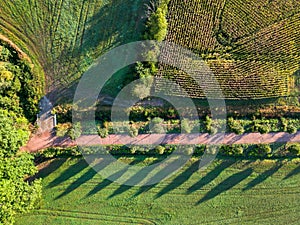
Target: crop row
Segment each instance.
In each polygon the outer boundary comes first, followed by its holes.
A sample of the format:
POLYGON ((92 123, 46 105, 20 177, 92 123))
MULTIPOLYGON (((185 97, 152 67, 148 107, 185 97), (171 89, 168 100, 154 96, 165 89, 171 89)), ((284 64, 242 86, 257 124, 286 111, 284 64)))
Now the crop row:
MULTIPOLYGON (((296 28, 300 26, 297 11, 298 3, 288 1, 286 7, 292 10, 292 12, 282 7, 282 3, 275 1, 269 5, 260 1, 252 1, 242 5, 239 0, 231 1, 206 1, 205 3, 194 0, 189 2, 174 0, 170 2, 168 20, 169 25, 168 30, 167 40, 187 48, 204 57, 220 86, 223 93, 227 99, 255 99, 287 96, 290 90, 291 75, 296 71, 299 60, 299 33, 296 28), (224 22, 230 14, 235 21, 230 25, 224 22), (244 32, 237 33, 234 29, 242 29, 238 26, 244 26, 244 32), (270 17, 266 18, 267 12, 270 12, 270 17), (232 31, 229 27, 235 23, 232 31), (237 4, 244 7, 237 8, 237 4)), ((187 91, 191 97, 201 98, 205 97, 203 89, 185 73, 166 65, 160 64, 158 77, 167 77, 175 81, 187 91)), ((168 87, 158 79, 156 83, 157 90, 162 89, 179 96, 181 92, 174 87, 168 87)), ((203 86, 209 87, 204 91, 214 93, 218 87, 204 80, 200 70, 197 79, 202 82, 203 86)), ((167 59, 172 58, 173 54, 168 49, 161 52, 161 57, 167 59)), ((190 62, 187 56, 187 59, 178 59, 182 63, 186 62, 186 68, 190 62)))

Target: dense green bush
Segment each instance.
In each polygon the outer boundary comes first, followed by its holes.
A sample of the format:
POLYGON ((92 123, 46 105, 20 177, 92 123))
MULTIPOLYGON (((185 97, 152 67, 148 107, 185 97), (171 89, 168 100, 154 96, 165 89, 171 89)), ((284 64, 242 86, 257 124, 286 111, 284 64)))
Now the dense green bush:
POLYGON ((293 134, 297 132, 297 129, 293 124, 289 124, 286 130, 288 133, 293 134))
POLYGON ((287 147, 287 150, 294 156, 300 156, 300 144, 296 143, 298 144, 292 144, 287 147))
POLYGON ((165 151, 165 147, 160 145, 158 145, 155 149, 156 154, 161 155, 163 155, 165 151))
POLYGON ((219 154, 225 156, 229 156, 238 157, 243 156, 244 150, 243 146, 239 145, 222 145, 220 148, 219 154))
POLYGON ((272 152, 272 149, 269 144, 257 144, 259 145, 255 145, 255 147, 247 154, 251 157, 259 157, 261 158, 270 157, 272 152))
POLYGON ((139 133, 139 130, 136 128, 132 126, 130 126, 129 129, 129 135, 132 137, 137 137, 139 133))
POLYGON ((39 163, 48 159, 63 157, 72 157, 81 156, 81 152, 79 148, 80 147, 75 146, 73 147, 69 147, 65 148, 59 147, 52 147, 39 151, 34 154, 35 160, 38 164, 39 163))
POLYGON ((56 114, 58 123, 65 123, 72 122, 72 105, 70 104, 62 104, 53 108, 52 113, 52 114, 56 114))
POLYGON ((74 140, 80 137, 82 132, 81 124, 78 122, 74 124, 72 124, 72 125, 68 132, 68 136, 73 140, 74 140))
POLYGON ((99 136, 102 138, 106 138, 109 134, 109 132, 107 128, 104 128, 98 127, 97 131, 99 136))
POLYGON ((72 124, 70 123, 62 123, 64 124, 59 123, 55 128, 56 132, 56 135, 59 137, 63 137, 69 134, 70 128, 71 130, 72 124))
POLYGON ((25 118, 8 111, 0 109, 0 200, 0 224, 13 224, 15 214, 20 213, 27 212, 35 207, 38 203, 41 197, 41 185, 39 180, 30 183, 24 180, 25 177, 32 176, 37 172, 37 170, 33 162, 33 156, 27 153, 23 153, 19 152, 19 148, 27 142, 29 138, 28 122, 25 118))
POLYGON ((232 118, 228 118, 227 124, 230 131, 240 135, 241 133, 242 135, 245 131, 244 128, 239 121, 235 120, 231 117, 232 118))

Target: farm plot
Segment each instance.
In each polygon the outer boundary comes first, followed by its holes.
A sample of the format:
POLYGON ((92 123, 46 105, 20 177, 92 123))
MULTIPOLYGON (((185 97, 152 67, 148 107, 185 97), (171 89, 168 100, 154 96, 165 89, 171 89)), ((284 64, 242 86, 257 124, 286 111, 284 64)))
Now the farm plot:
POLYGON ((99 1, 93 0, 82 1, 70 0, 23 0, 7 1, 1 0, 0 19, 0 32, 9 38, 33 59, 35 64, 40 66, 40 73, 44 70, 47 80, 47 92, 54 90, 60 93, 59 89, 65 89, 71 87, 75 82, 94 60, 106 51, 115 46, 140 39, 141 34, 143 15, 143 1, 135 1, 131 0, 119 1, 103 0, 99 1))
MULTIPOLYGON (((167 40, 191 50, 204 60, 211 69, 220 85, 226 99, 257 99, 287 96, 293 91, 293 75, 299 68, 300 57, 299 52, 299 43, 300 37, 297 31, 300 26, 299 14, 300 4, 294 1, 288 1, 285 6, 279 1, 273 1, 269 4, 258 1, 245 1, 241 2, 237 0, 227 1, 220 0, 216 1, 184 1, 174 0, 169 2, 168 28, 167 40)), ((167 65, 160 64, 158 77, 168 77, 185 88, 192 98, 204 98, 203 90, 185 73, 167 65)), ((167 58, 173 55, 165 51, 160 56, 167 58)), ((162 89, 158 78, 157 89, 162 89)), ((180 95, 179 91, 173 90, 175 95, 180 95)))

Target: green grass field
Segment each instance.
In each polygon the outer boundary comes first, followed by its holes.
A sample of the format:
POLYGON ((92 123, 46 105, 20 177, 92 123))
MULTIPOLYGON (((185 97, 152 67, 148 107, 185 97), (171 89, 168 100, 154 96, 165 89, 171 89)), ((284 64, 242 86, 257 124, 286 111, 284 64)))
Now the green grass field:
MULTIPOLYGON (((20 215, 16 220, 18 224, 32 224, 36 225, 45 224, 174 224, 299 224, 299 211, 300 197, 299 192, 300 170, 299 161, 236 161, 232 159, 217 159, 206 171, 198 172, 198 160, 194 159, 178 173, 165 181, 156 185, 141 188, 137 187, 121 186, 103 178, 87 165, 82 158, 69 158, 67 159, 58 159, 47 162, 47 166, 40 171, 39 176, 43 178, 44 198, 39 209, 27 215, 20 215)), ((125 161, 143 161, 143 158, 132 158, 125 161)), ((121 176, 124 171, 119 171, 115 176, 121 176)))

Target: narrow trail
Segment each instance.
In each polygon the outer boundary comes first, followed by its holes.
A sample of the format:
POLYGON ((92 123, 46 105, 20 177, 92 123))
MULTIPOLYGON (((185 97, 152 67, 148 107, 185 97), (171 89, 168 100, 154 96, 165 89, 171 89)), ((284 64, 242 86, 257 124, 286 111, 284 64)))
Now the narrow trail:
POLYGON ((126 144, 142 145, 159 143, 164 144, 210 144, 218 142, 220 144, 258 144, 281 143, 300 143, 300 131, 295 134, 291 134, 283 132, 263 134, 257 133, 249 133, 238 135, 231 133, 223 135, 221 134, 210 135, 205 133, 201 134, 143 134, 131 139, 128 135, 110 135, 105 138, 101 138, 97 135, 83 135, 75 141, 72 140, 68 137, 58 137, 52 132, 46 132, 34 135, 29 141, 21 150, 25 151, 34 152, 51 147, 69 147, 79 145, 91 146, 98 145, 126 144))

